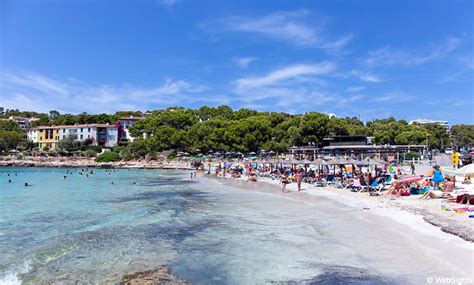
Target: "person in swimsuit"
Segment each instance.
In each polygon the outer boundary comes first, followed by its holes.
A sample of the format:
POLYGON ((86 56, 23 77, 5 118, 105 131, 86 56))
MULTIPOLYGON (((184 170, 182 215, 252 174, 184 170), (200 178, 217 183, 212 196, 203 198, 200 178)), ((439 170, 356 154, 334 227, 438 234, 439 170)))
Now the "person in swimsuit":
POLYGON ((301 191, 301 185, 303 178, 302 170, 300 169, 298 169, 296 175, 295 174, 296 178, 297 188, 298 188, 298 192, 301 191))
POLYGON ((282 173, 281 178, 282 188, 282 192, 286 192, 286 185, 290 183, 289 182, 287 175, 284 173, 282 173))

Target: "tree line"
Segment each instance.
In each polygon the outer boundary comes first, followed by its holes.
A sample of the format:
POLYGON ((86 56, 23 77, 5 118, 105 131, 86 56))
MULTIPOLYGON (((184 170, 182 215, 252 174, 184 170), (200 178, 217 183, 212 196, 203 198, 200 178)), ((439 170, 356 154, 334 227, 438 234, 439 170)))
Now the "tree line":
MULTIPOLYGON (((410 124, 406 121, 393 118, 379 119, 364 123, 356 117, 339 118, 316 112, 294 115, 281 112, 263 112, 247 109, 234 110, 228 106, 209 107, 205 106, 198 109, 190 109, 175 107, 147 112, 147 116, 130 129, 130 133, 138 139, 124 147, 120 147, 121 154, 128 158, 136 158, 155 154, 163 150, 173 149, 191 152, 227 151, 257 152, 263 149, 269 151, 283 151, 294 145, 299 146, 310 145, 319 146, 326 136, 359 135, 374 137, 373 142, 377 144, 425 144, 435 150, 455 145, 469 147, 474 146, 474 125, 453 125, 449 132, 442 126, 436 124, 419 126, 410 124)), ((142 116, 141 112, 124 111, 113 114, 61 114, 54 110, 47 114, 34 113, 34 116, 40 118, 35 125, 68 125, 90 123, 115 123, 118 117, 131 115, 142 116)), ((17 147, 21 142, 16 143, 18 136, 9 132, 21 133, 21 129, 11 130, 13 126, 3 127, 0 123, 0 148, 5 150, 17 147)), ((18 111, 15 115, 21 116, 27 114, 18 111)), ((68 150, 72 143, 67 140, 68 150)))

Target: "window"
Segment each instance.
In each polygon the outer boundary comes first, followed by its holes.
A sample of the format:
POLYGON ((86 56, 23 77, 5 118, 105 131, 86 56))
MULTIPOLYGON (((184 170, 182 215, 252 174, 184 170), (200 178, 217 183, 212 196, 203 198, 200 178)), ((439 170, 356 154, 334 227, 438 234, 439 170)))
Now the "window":
POLYGON ((88 135, 88 138, 90 138, 90 135, 88 135))
POLYGON ((43 146, 43 144, 42 143, 39 144, 40 146, 41 149, 43 146))
POLYGON ((91 130, 90 126, 88 129, 88 132, 92 131, 91 130))
POLYGON ((63 135, 63 139, 65 139, 65 135, 63 135))
MULTIPOLYGON (((81 141, 83 138, 83 134, 81 134, 80 137, 81 141)), ((81 128, 81 130, 82 130, 82 129, 81 128)))
POLYGON ((63 133, 67 132, 65 131, 67 130, 63 129, 63 133))
POLYGON ((81 128, 80 131, 83 132, 83 128, 81 128))
POLYGON ((42 140, 43 138, 44 137, 40 136, 39 140, 42 140))

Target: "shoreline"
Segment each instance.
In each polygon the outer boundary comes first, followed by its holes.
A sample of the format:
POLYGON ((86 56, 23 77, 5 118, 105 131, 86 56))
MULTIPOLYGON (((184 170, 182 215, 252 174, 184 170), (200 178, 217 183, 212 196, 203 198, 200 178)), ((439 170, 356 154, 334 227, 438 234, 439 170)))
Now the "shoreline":
MULTIPOLYGON (((289 198, 294 195, 303 195, 303 200, 305 195, 323 197, 353 207, 359 208, 363 211, 370 211, 375 214, 384 216, 404 224, 407 224, 419 218, 427 225, 437 228, 443 233, 458 237, 470 243, 474 243, 474 219, 468 217, 470 213, 456 213, 454 209, 459 208, 468 207, 468 205, 453 203, 446 203, 439 199, 421 200, 417 196, 399 197, 400 198, 385 196, 370 196, 366 193, 357 193, 331 186, 321 187, 317 187, 303 182, 301 192, 297 192, 296 182, 288 184, 286 193, 281 193, 281 186, 278 180, 274 180, 267 178, 259 177, 257 182, 248 182, 243 178, 236 179, 229 177, 218 177, 217 180, 224 179, 228 181, 236 180, 246 183, 254 183, 255 187, 263 183, 269 185, 274 189, 274 193, 283 195, 289 198), (440 210, 442 205, 449 210, 440 210)), ((249 190, 252 187, 230 182, 231 185, 249 190)), ((205 175, 203 177, 210 179, 217 177, 205 175)), ((474 209, 474 205, 470 207, 474 209)))
POLYGON ((28 168, 32 167, 47 168, 100 168, 123 169, 132 168, 147 169, 165 169, 188 170, 193 170, 188 163, 170 162, 165 163, 153 161, 154 162, 134 161, 104 162, 96 162, 91 159, 65 160, 60 159, 47 159, 43 160, 0 160, 0 168, 28 168))
MULTIPOLYGON (((438 199, 421 200, 416 196, 401 197, 381 196, 370 196, 365 193, 354 193, 349 190, 336 188, 332 186, 322 187, 317 187, 303 182, 301 194, 323 196, 352 206, 357 205, 362 209, 393 209, 421 217, 425 223, 440 228, 440 230, 446 233, 457 236, 469 242, 474 243, 474 219, 468 217, 469 213, 456 213, 455 209, 469 207, 468 205, 453 203, 445 203, 444 200, 438 199), (442 206, 448 210, 441 210, 442 206)), ((195 170, 186 162, 174 162, 165 163, 153 161, 148 163, 144 161, 95 162, 91 159, 65 160, 57 159, 46 159, 44 160, 0 160, 0 168, 30 168, 34 167, 43 168, 91 168, 114 169, 163 169, 189 171, 195 170)), ((271 185, 279 192, 281 187, 279 181, 263 177, 259 177, 256 185, 263 183, 271 185)), ((287 194, 290 195, 297 192, 296 183, 290 183, 287 187, 287 194)), ((245 181, 245 178, 236 179, 230 177, 217 177, 218 180, 224 179, 230 181, 245 181)), ((202 172, 201 177, 215 179, 214 174, 208 175, 202 172)))

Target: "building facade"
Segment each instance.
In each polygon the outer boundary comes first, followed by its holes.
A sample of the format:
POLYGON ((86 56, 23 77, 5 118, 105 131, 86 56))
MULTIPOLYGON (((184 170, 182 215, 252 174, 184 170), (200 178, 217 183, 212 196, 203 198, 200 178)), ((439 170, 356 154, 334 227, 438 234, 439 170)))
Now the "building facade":
POLYGON ((37 140, 32 142, 38 143, 38 148, 41 150, 45 148, 54 149, 59 147, 60 137, 60 130, 56 127, 51 127, 46 126, 42 127, 39 127, 34 129, 30 129, 28 132, 28 138, 36 139, 37 140), (34 135, 32 134, 29 133, 34 133, 34 135))
POLYGON ((446 128, 447 129, 449 129, 449 125, 448 121, 439 120, 423 119, 417 119, 409 122, 409 124, 418 125, 426 125, 433 124, 440 125, 446 128))
POLYGON ((17 123, 21 129, 26 130, 31 128, 32 126, 32 122, 40 119, 36 118, 30 118, 15 116, 11 116, 7 119, 0 119, 3 120, 8 120, 13 121, 17 123))
POLYGON ((118 129, 116 126, 105 124, 85 124, 83 125, 61 126, 38 127, 29 130, 27 136, 29 140, 35 143, 38 143, 38 149, 42 150, 46 147, 54 149, 60 147, 60 142, 68 137, 72 137, 75 141, 82 142, 89 140, 91 145, 99 145, 108 147, 112 147, 118 145, 118 129))
POLYGON ((122 132, 121 136, 120 141, 127 141, 132 142, 134 139, 134 137, 130 135, 129 128, 135 126, 135 124, 139 121, 145 120, 144 119, 144 117, 129 116, 127 117, 122 117, 118 118, 118 122, 122 128, 122 132))

